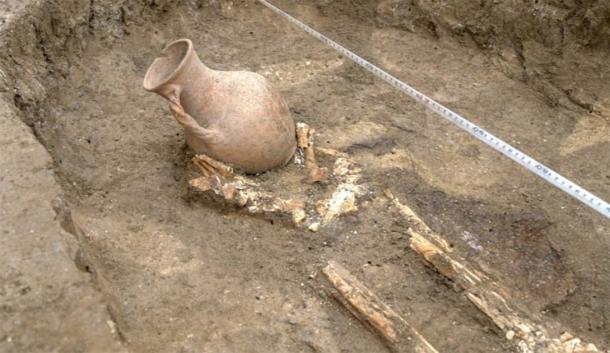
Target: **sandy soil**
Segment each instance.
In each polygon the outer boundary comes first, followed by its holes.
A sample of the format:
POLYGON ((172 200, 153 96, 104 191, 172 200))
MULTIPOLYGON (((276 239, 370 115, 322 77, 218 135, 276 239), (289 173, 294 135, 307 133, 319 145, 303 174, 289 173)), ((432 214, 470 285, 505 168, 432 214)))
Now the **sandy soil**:
MULTIPOLYGON (((328 259, 340 261, 411 322, 441 352, 512 352, 517 350, 460 292, 407 248, 406 224, 392 212, 380 191, 388 188, 422 215, 425 221, 449 240, 455 251, 508 286, 528 310, 560 322, 577 335, 602 347, 609 347, 610 293, 610 222, 569 198, 358 68, 254 2, 190 2, 153 1, 148 5, 119 0, 103 4, 74 1, 59 6, 50 1, 40 10, 50 17, 31 15, 36 26, 22 33, 5 33, 1 66, 10 98, 53 159, 53 169, 64 200, 58 207, 58 220, 77 239, 76 266, 88 273, 104 299, 122 344, 129 352, 382 352, 388 348, 329 297, 319 271, 328 259), (359 211, 316 233, 234 211, 189 192, 187 181, 193 174, 183 136, 161 99, 140 88, 145 70, 166 43, 181 36, 191 38, 203 62, 216 69, 244 69, 261 73, 280 87, 295 119, 317 128, 319 145, 346 150, 360 163, 373 193, 364 199, 359 211)), ((606 200, 610 199, 610 127, 607 44, 595 31, 608 31, 607 16, 589 27, 566 26, 564 44, 537 42, 526 28, 493 28, 484 21, 465 20, 466 12, 451 10, 463 1, 440 9, 425 1, 408 11, 410 2, 386 1, 284 1, 277 4, 409 83, 559 171, 606 200)), ((510 17, 507 8, 482 7, 496 16, 510 17)), ((572 22, 590 15, 574 11, 572 22)), ((578 5, 598 9, 595 2, 578 5)))

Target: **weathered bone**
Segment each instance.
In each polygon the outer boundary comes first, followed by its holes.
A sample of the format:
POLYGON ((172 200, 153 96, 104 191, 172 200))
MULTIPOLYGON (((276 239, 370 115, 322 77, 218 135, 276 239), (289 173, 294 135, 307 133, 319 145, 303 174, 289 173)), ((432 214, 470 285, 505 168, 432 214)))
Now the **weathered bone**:
POLYGON ((323 269, 323 273, 337 291, 336 297, 352 314, 384 339, 390 348, 395 352, 439 353, 436 349, 406 320, 386 304, 355 277, 339 264, 333 261, 329 261, 327 266, 323 269))
POLYGON ((411 248, 422 256, 425 260, 436 268, 440 274, 451 280, 464 290, 468 299, 480 310, 492 320, 499 329, 503 330, 507 339, 515 342, 521 353, 603 353, 595 345, 584 342, 568 333, 558 323, 545 321, 536 315, 521 309, 519 303, 514 300, 509 290, 496 283, 485 274, 470 267, 465 261, 454 254, 450 254, 446 247, 446 243, 441 236, 430 229, 413 210, 398 200, 390 191, 386 189, 385 194, 393 204, 408 221, 411 226, 407 231, 410 237, 409 244, 411 248))

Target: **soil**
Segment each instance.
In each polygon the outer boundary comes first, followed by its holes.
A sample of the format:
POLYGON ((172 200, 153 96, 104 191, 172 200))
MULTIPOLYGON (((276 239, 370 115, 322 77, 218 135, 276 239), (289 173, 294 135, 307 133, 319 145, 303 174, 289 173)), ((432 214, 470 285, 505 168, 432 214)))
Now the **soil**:
MULTIPOLYGON (((55 209, 75 266, 91 276, 89 282, 108 310, 103 319, 115 330, 114 338, 129 352, 383 352, 388 348, 331 298, 319 270, 331 259, 344 265, 408 320, 441 352, 517 352, 517 348, 453 286, 408 248, 405 222, 392 212, 381 190, 390 189, 451 243, 454 251, 507 286, 527 310, 563 324, 572 333, 603 348, 610 347, 610 222, 470 137, 305 34, 254 1, 47 1, 26 5, 0 0, 5 28, 0 39, 0 92, 52 157, 51 166, 58 188, 55 209), (215 69, 256 71, 270 79, 282 92, 295 119, 316 128, 318 145, 345 150, 360 164, 372 192, 361 201, 360 210, 315 233, 266 218, 252 217, 191 193, 187 182, 194 174, 182 133, 162 99, 141 89, 145 69, 168 42, 181 37, 190 37, 203 62, 215 69)), ((281 1, 275 4, 565 175, 605 200, 610 200, 610 66, 610 6, 603 1, 476 2, 454 0, 443 5, 433 1, 281 1)), ((23 322, 0 333, 6 352, 47 351, 34 337, 14 339, 36 316, 23 316, 23 322)), ((8 304, 0 308, 0 318, 21 310, 8 304)), ((15 179, 27 171, 7 167, 7 175, 15 179)), ((94 351, 85 339, 79 349, 94 351)))

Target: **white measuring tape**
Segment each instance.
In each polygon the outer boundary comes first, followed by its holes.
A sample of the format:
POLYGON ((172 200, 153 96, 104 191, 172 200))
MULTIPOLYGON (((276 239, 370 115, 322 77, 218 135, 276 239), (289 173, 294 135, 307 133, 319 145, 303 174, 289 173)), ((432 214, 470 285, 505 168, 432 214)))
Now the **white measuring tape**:
POLYGON ((473 123, 447 108, 366 60, 293 17, 287 13, 264 0, 257 0, 276 13, 284 17, 303 30, 372 73, 427 107, 442 117, 456 125, 475 137, 503 154, 563 191, 610 219, 610 204, 601 199, 515 148, 473 123))

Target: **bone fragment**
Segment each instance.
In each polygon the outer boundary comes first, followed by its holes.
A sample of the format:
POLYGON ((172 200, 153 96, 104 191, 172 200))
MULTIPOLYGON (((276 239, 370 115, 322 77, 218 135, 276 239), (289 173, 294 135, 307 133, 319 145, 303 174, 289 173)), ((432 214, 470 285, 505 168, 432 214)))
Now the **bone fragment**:
POLYGON ((325 182, 328 178, 328 169, 319 167, 316 161, 314 143, 314 139, 315 129, 311 128, 307 125, 303 123, 297 123, 297 146, 303 150, 305 155, 305 164, 308 170, 308 183, 325 182))
POLYGON ((558 323, 543 319, 535 313, 527 312, 508 289, 495 282, 486 274, 476 270, 467 261, 448 251, 447 243, 442 236, 432 231, 413 210, 398 200, 390 191, 386 190, 385 194, 411 225, 407 232, 410 237, 409 244, 412 249, 419 254, 441 274, 455 283, 464 290, 467 298, 480 310, 492 320, 497 327, 503 331, 506 339, 514 342, 521 353, 603 353, 595 345, 584 342, 569 333, 558 323))
POLYGON ((362 283, 339 264, 333 261, 329 261, 327 266, 322 270, 325 276, 337 291, 336 298, 359 320, 381 337, 394 352, 439 353, 415 328, 383 302, 362 283))

